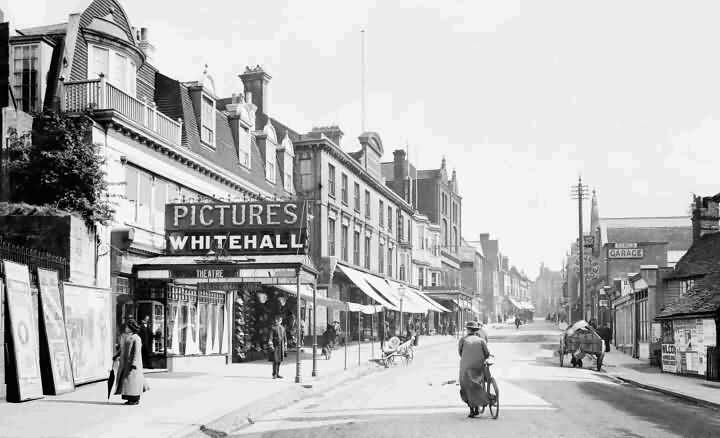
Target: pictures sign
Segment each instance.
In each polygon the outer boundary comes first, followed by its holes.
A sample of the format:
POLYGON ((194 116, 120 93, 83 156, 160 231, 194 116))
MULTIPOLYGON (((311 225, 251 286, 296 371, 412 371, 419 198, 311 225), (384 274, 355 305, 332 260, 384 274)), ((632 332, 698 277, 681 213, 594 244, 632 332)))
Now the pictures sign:
POLYGON ((661 355, 662 369, 664 372, 677 373, 677 355, 676 348, 674 344, 662 344, 661 349, 661 355))
POLYGON ((6 285, 6 296, 8 307, 8 314, 10 322, 9 329, 13 343, 18 391, 18 401, 24 401, 43 397, 42 383, 40 371, 40 363, 38 351, 38 330, 33 318, 33 309, 28 268, 28 266, 3 260, 6 285))
POLYGON ((38 268, 38 274, 40 299, 43 316, 45 338, 49 355, 49 359, 52 376, 53 395, 74 391, 74 385, 68 345, 59 286, 58 272, 38 268))
POLYGON ((112 326, 112 310, 109 290, 81 286, 63 282, 66 329, 68 339, 73 378, 75 385, 108 378, 113 353, 112 326))
POLYGON ((252 203, 180 203, 166 204, 166 246, 168 254, 177 255, 205 255, 211 250, 231 255, 266 254, 304 254, 306 250, 307 230, 307 217, 306 204, 301 202, 256 202, 252 203))

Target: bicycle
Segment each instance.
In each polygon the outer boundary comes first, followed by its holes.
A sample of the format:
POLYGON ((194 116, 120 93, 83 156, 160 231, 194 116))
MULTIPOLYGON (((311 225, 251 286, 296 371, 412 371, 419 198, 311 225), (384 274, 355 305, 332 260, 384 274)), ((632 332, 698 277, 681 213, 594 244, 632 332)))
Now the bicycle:
MULTIPOLYGON (((487 379, 487 375, 489 375, 489 369, 495 362, 491 359, 495 356, 490 355, 485 364, 487 370, 483 375, 483 381, 482 383, 486 385, 486 391, 488 394, 490 399, 489 408, 490 414, 493 419, 497 419, 499 415, 499 410, 500 406, 499 399, 499 390, 495 379, 491 376, 489 380, 487 379)), ((480 413, 484 413, 485 407, 483 406, 480 411, 480 413)))

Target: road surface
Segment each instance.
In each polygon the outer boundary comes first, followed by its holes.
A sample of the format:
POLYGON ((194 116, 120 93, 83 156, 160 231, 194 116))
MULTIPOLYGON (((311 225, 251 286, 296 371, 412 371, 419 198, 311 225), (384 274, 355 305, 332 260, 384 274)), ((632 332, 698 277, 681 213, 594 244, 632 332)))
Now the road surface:
POLYGON ((335 389, 316 398, 304 400, 293 406, 254 420, 253 424, 232 432, 231 436, 287 438, 312 437, 615 437, 720 437, 720 413, 667 396, 616 382, 603 373, 592 370, 587 359, 584 369, 560 368, 553 351, 557 346, 557 336, 543 330, 544 323, 533 323, 516 332, 514 328, 497 331, 501 336, 490 336, 490 350, 496 357, 493 373, 499 384, 501 401, 500 415, 497 420, 491 419, 488 412, 475 419, 467 418, 468 410, 459 399, 459 385, 447 382, 457 379, 458 356, 456 346, 447 344, 429 349, 420 348, 413 363, 384 370, 335 389))

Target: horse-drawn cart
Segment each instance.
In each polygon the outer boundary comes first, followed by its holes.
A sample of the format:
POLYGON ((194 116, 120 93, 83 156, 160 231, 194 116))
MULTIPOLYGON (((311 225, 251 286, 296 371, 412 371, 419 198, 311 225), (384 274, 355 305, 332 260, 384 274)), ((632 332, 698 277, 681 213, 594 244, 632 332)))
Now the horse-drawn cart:
POLYGON ((559 352, 560 366, 564 366, 564 358, 566 354, 570 355, 572 366, 581 368, 583 364, 582 359, 587 355, 595 359, 597 372, 601 370, 604 356, 604 349, 603 340, 593 328, 585 320, 580 320, 567 329, 563 334, 560 340, 559 352))

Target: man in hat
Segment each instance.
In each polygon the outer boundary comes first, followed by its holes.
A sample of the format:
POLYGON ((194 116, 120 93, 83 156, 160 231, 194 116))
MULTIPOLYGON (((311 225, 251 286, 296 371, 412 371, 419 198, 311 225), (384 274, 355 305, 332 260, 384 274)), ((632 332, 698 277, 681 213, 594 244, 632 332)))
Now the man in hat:
POLYGON ((276 315, 274 324, 271 328, 268 342, 270 349, 269 358, 273 363, 273 379, 282 379, 283 377, 279 374, 280 366, 284 358, 287 347, 287 340, 285 328, 282 324, 282 315, 276 315))
POLYGON ((480 326, 476 321, 467 322, 466 329, 466 335, 460 339, 458 349, 461 358, 459 371, 460 393, 462 400, 470 407, 470 412, 469 417, 476 417, 479 413, 479 406, 486 406, 489 402, 489 396, 483 384, 482 377, 490 378, 485 363, 490 354, 486 342, 482 337, 477 335, 480 326))

